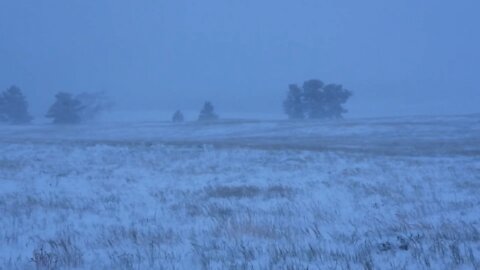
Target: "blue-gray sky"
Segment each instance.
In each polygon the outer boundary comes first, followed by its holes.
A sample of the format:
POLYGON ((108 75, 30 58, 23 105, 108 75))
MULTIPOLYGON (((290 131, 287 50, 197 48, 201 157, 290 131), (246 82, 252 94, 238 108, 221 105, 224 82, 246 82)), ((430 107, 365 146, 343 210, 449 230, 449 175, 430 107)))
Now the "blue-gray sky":
POLYGON ((404 0, 400 1, 370 0, 361 1, 355 0, 161 0, 1 0, 0 5, 0 89, 15 83, 26 92, 36 114, 45 111, 57 91, 106 91, 114 98, 119 109, 173 110, 177 108, 198 109, 206 99, 213 101, 219 111, 276 113, 281 112, 281 102, 290 83, 301 83, 307 79, 315 78, 342 84, 356 94, 347 105, 350 117, 419 114, 455 114, 480 112, 480 94, 479 84, 480 72, 480 2, 476 0, 449 1, 445 0, 404 0))

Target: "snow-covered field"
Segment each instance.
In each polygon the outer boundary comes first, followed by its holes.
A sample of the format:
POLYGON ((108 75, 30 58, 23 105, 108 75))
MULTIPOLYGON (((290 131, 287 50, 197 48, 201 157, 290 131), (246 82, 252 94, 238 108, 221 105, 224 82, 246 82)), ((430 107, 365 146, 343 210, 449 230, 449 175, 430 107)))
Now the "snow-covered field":
POLYGON ((337 122, 229 121, 204 125, 189 123, 178 125, 151 122, 98 124, 89 126, 61 127, 38 125, 19 127, 0 127, 0 269, 480 269, 480 116, 350 120, 337 122))

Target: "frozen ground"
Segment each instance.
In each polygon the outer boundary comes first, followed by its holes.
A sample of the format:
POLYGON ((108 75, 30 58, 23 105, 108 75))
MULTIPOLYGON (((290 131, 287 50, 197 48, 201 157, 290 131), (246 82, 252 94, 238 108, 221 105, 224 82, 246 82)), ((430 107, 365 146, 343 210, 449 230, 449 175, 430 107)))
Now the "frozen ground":
POLYGON ((351 120, 338 122, 227 121, 205 125, 191 123, 172 125, 168 123, 106 124, 72 127, 41 125, 22 127, 0 127, 0 269, 480 269, 480 116, 351 120))

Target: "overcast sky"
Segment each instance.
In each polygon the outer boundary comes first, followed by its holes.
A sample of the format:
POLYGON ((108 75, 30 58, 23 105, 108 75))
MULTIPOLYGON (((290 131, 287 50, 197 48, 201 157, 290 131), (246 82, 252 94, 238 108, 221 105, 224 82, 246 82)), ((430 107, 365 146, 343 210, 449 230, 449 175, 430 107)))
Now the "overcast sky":
POLYGON ((315 78, 328 82, 341 83, 356 94, 347 105, 350 112, 346 117, 380 116, 422 114, 455 114, 480 112, 480 15, 480 0, 449 1, 445 0, 362 0, 168 0, 0 0, 0 90, 14 83, 25 91, 36 114, 46 111, 56 92, 106 91, 115 99, 118 109, 149 110, 199 109, 205 100, 211 100, 220 112, 281 113, 281 103, 290 83, 301 83, 305 80, 315 78))

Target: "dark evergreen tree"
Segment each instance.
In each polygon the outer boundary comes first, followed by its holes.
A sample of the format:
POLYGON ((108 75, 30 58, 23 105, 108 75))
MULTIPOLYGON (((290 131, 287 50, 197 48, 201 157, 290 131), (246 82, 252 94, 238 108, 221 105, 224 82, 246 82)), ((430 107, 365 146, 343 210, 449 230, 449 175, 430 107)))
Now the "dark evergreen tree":
POLYGON ((305 117, 312 119, 323 119, 342 118, 342 115, 348 111, 343 106, 353 94, 349 90, 344 89, 342 85, 334 84, 325 85, 321 80, 309 80, 304 83, 302 89, 295 85, 290 85, 290 89, 284 102, 284 110, 290 119, 301 119, 305 117))
POLYGON ((289 89, 286 100, 284 101, 283 106, 285 112, 289 117, 291 119, 303 119, 305 118, 303 105, 303 96, 302 89, 300 89, 297 85, 293 84, 289 85, 289 89))
POLYGON ((5 122, 11 124, 25 124, 31 122, 32 118, 28 111, 28 103, 20 88, 12 86, 9 88, 0 95, 0 121, 5 122))
POLYGON ((183 122, 184 122, 184 117, 183 113, 179 110, 177 110, 174 114, 172 118, 172 122, 178 123, 183 122))
POLYGON ((80 123, 82 119, 81 115, 83 108, 82 103, 70 93, 60 92, 55 96, 56 100, 54 104, 50 108, 46 116, 48 118, 52 118, 55 124, 75 124, 80 123))
POLYGON ((218 115, 214 112, 214 108, 211 102, 205 102, 204 106, 199 115, 198 121, 213 121, 218 119, 218 115))
POLYGON ((322 94, 322 88, 325 84, 319 80, 310 80, 303 83, 303 94, 304 110, 308 118, 313 119, 325 118, 324 105, 323 107, 324 98, 322 94))
POLYGON ((346 113, 348 111, 342 107, 352 95, 351 91, 344 89, 342 85, 334 84, 329 84, 324 87, 323 92, 323 106, 324 106, 323 110, 326 118, 342 118, 342 114, 346 113))

